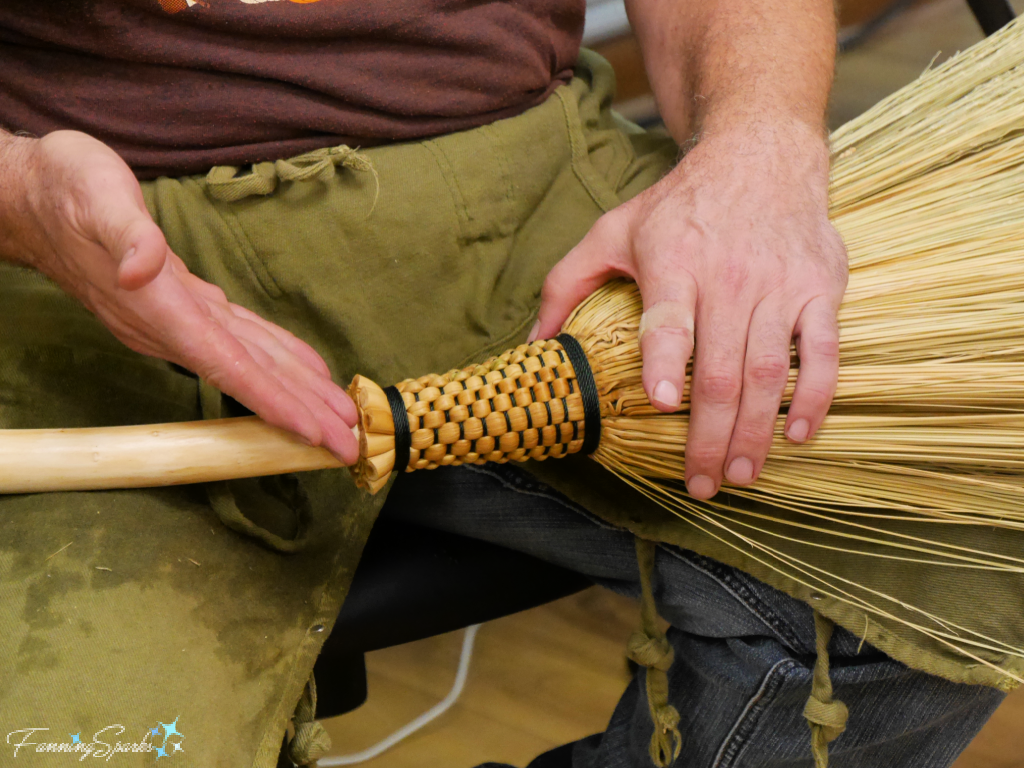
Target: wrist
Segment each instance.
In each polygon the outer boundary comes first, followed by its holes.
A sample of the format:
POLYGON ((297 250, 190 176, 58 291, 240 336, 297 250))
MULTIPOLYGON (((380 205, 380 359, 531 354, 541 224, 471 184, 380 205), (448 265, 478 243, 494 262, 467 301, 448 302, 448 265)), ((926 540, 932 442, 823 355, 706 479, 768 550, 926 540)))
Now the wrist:
POLYGON ((695 141, 704 153, 713 154, 735 166, 774 172, 773 177, 782 168, 791 180, 814 184, 823 191, 827 191, 830 163, 830 152, 827 132, 821 124, 805 122, 802 118, 789 115, 760 114, 756 119, 733 114, 707 121, 695 141))
POLYGON ((828 132, 823 119, 811 119, 796 113, 778 110, 733 110, 721 109, 710 113, 702 120, 696 138, 697 142, 710 139, 745 137, 752 143, 782 151, 797 149, 812 153, 817 157, 828 158, 828 132))
POLYGON ((33 227, 30 222, 34 218, 29 194, 35 177, 33 160, 37 139, 17 136, 0 131, 0 259, 34 267, 31 243, 33 227))

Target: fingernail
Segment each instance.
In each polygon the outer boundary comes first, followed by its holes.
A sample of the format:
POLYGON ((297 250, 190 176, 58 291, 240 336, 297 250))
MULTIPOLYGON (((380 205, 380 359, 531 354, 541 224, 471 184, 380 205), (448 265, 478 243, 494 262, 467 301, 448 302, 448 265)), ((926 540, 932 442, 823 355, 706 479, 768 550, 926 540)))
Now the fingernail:
POLYGON ((753 464, 748 458, 742 457, 738 457, 731 462, 726 472, 727 479, 732 483, 739 485, 744 485, 750 483, 753 479, 753 464))
POLYGON ((805 419, 798 419, 789 428, 787 435, 790 439, 796 442, 803 442, 807 439, 809 431, 809 422, 805 419))
POLYGON ((716 492, 716 484, 710 477, 703 475, 696 475, 687 482, 687 489, 691 496, 700 499, 710 499, 716 492))
POLYGON ((666 380, 662 380, 655 386, 653 398, 656 402, 671 408, 679 407, 680 399, 679 393, 675 386, 670 382, 666 380))
POLYGON ((528 337, 527 342, 529 344, 536 340, 539 334, 540 326, 540 321, 538 320, 534 325, 528 337))

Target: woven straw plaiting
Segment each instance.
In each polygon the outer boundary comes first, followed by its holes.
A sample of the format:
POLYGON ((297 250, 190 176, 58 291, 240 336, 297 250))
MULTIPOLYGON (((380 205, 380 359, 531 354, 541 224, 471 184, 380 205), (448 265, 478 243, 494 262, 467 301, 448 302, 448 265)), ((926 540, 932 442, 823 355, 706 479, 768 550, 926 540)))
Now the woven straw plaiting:
MULTIPOLYGON (((405 406, 410 436, 409 459, 405 470, 432 469, 440 466, 555 458, 581 451, 585 437, 585 409, 576 373, 562 344, 555 339, 522 345, 484 362, 441 374, 430 374, 395 384, 405 406)), ((360 461, 351 469, 358 485, 374 492, 383 487, 395 466, 395 427, 387 396, 375 383, 357 375, 349 390, 360 411, 360 461)))

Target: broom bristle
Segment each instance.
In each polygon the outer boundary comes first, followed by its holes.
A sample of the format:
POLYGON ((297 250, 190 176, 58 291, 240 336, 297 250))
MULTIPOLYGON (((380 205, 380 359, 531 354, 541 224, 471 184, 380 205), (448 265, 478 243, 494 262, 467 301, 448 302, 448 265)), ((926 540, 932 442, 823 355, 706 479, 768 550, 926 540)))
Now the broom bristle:
POLYGON ((602 401, 602 438, 595 459, 666 508, 790 578, 870 613, 900 622, 1023 683, 979 651, 1024 658, 1024 650, 918 609, 896 596, 871 591, 784 553, 771 541, 785 539, 864 556, 1024 574, 1024 558, 954 547, 934 537, 937 528, 912 524, 979 525, 1024 531, 1024 347, 1024 28, 1019 21, 937 67, 833 134, 831 215, 849 250, 850 282, 841 310, 840 376, 833 407, 816 437, 803 445, 786 442, 781 429, 797 372, 792 370, 771 450, 758 481, 749 488, 727 487, 727 500, 695 501, 684 492, 687 397, 679 413, 667 417, 650 406, 642 388, 637 332, 642 306, 636 285, 617 280, 596 293, 575 311, 563 329, 579 338, 592 364, 602 401), (777 510, 750 504, 765 501, 777 510))

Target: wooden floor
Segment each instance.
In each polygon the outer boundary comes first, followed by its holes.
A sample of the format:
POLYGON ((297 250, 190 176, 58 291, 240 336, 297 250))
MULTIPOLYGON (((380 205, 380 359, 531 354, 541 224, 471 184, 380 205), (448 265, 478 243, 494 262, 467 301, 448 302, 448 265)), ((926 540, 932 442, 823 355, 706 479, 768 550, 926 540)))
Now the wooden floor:
MULTIPOLYGON (((551 605, 491 623, 481 630, 468 685, 460 702, 441 719, 367 765, 373 768, 471 768, 487 760, 522 766, 544 751, 603 729, 628 679, 623 649, 636 621, 636 607, 626 600, 596 589, 551 605)), ((980 39, 981 34, 962 0, 937 0, 909 12, 866 44, 841 57, 832 98, 831 123, 838 126, 913 78, 938 54, 940 60, 980 39)), ((368 658, 370 694, 368 703, 354 713, 326 722, 339 754, 363 750, 435 704, 449 691, 458 660, 461 632, 370 654, 368 658)), ((955 768, 1024 768, 1024 690, 1012 695, 959 761, 955 768)))
MULTIPOLYGON (((440 719, 381 757, 363 764, 370 768, 469 768, 490 760, 522 766, 544 751, 602 730, 629 679, 623 650, 638 618, 633 602, 596 588, 569 598, 487 624, 480 630, 466 689, 457 705, 440 719)), ((438 702, 451 688, 458 660, 462 633, 458 632, 367 655, 369 694, 368 702, 357 711, 325 722, 336 748, 334 754, 362 751, 438 702)))
MULTIPOLYGON (((602 730, 628 680, 624 654, 625 643, 637 620, 636 605, 597 587, 575 596, 485 625, 480 631, 467 686, 461 699, 447 714, 383 755, 363 764, 369 768, 471 768, 489 760, 521 767, 546 750, 602 730)), ((452 685, 461 645, 461 632, 368 654, 369 699, 362 709, 324 722, 336 747, 330 755, 357 752, 370 746, 442 700, 452 685)), ((957 763, 955 768, 1024 768, 1024 689, 1009 697, 993 719, 957 763)))

